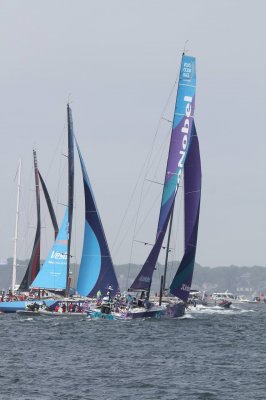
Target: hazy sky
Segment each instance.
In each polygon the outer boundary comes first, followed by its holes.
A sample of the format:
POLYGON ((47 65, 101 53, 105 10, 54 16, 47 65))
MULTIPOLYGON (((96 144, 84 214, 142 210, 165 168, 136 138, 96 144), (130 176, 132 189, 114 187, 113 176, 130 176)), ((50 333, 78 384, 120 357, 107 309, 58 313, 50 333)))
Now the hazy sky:
MULTIPOLYGON (((0 0, 1 104, 1 118, 0 179, 1 183, 0 232, 0 257, 12 256, 16 201, 16 184, 14 180, 19 158, 23 161, 19 257, 29 257, 33 241, 35 218, 32 163, 32 148, 36 148, 40 168, 55 204, 59 220, 63 214, 63 206, 57 203, 66 203, 66 189, 64 183, 66 178, 65 159, 62 153, 66 151, 66 104, 70 94, 75 130, 89 174, 108 241, 113 251, 115 263, 129 262, 134 223, 131 217, 138 207, 139 193, 132 201, 129 215, 118 229, 144 162, 148 154, 162 113, 178 73, 184 43, 188 40, 188 53, 197 58, 197 83, 195 119, 200 143, 203 179, 202 199, 197 256, 197 261, 203 265, 266 265, 266 220, 265 213, 266 202, 265 163, 266 142, 265 103, 266 80, 265 29, 266 2, 237 0, 192 0, 188 2, 164 0, 42 1, 0 0), (116 248, 112 244, 117 236, 116 248)), ((83 236, 83 191, 78 162, 76 165, 76 208, 77 220, 74 225, 73 253, 79 254, 83 236)), ((43 231, 42 258, 51 244, 50 223, 43 206, 43 231)), ((137 240, 153 241, 158 215, 153 215, 154 223, 143 223, 144 233, 135 234, 137 240)), ((132 262, 144 262, 146 254, 141 244, 134 243, 132 262)), ((158 131, 158 143, 166 143, 167 126, 158 131)), ((171 101, 166 114, 169 119, 172 115, 171 101)))

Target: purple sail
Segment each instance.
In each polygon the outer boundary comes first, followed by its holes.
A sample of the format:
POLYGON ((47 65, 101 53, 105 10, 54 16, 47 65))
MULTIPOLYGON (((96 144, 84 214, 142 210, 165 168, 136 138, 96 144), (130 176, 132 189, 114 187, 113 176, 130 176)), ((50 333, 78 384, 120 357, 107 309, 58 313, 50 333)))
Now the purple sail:
POLYGON ((195 260, 197 240, 200 207, 201 191, 201 166, 199 146, 195 125, 193 124, 192 138, 188 155, 186 161, 184 171, 184 185, 185 207, 185 252, 175 276, 170 287, 170 292, 182 300, 187 301, 191 287, 195 260))
POLYGON ((196 79, 196 63, 195 58, 183 55, 181 65, 173 124, 166 170, 159 218, 155 243, 147 259, 140 272, 131 286, 132 290, 145 290, 149 291, 151 284, 153 274, 169 222, 181 176, 189 149, 191 138, 191 134, 194 118, 196 79))

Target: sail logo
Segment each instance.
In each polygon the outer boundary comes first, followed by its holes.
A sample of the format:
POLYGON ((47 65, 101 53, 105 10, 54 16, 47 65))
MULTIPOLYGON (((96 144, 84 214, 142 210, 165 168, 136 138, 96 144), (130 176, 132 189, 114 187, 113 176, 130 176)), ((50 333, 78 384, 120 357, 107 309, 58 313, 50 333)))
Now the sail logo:
POLYGON ((188 134, 190 130, 190 119, 192 108, 191 110, 192 97, 190 96, 184 96, 184 101, 187 102, 185 110, 185 115, 186 117, 182 128, 181 129, 181 133, 183 134, 182 143, 182 149, 178 152, 181 157, 179 160, 178 165, 179 169, 177 175, 177 180, 178 184, 179 184, 184 163, 188 145, 188 134))
POLYGON ((191 63, 184 63, 183 72, 183 77, 189 79, 190 77, 190 75, 192 71, 192 67, 191 63))
POLYGON ((62 253, 57 251, 52 251, 51 257, 49 258, 54 259, 60 259, 65 260, 67 259, 67 255, 66 253, 62 253))
POLYGON ((139 279, 139 281, 147 283, 150 283, 151 279, 150 277, 141 275, 139 279))
POLYGON ((183 65, 182 74, 182 78, 186 80, 192 80, 194 75, 195 68, 195 64, 194 63, 186 62, 183 65))
POLYGON ((182 290, 188 292, 190 292, 190 288, 191 290, 190 286, 186 285, 187 284, 182 284, 181 289, 182 290))

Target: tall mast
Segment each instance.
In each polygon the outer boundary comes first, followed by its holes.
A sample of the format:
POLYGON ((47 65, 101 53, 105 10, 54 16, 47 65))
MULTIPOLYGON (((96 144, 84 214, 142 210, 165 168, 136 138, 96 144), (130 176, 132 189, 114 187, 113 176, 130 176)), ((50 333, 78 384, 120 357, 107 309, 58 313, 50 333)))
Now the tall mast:
POLYGON ((17 248, 18 232, 19 212, 20 195, 21 177, 21 159, 19 160, 18 175, 18 179, 17 196, 16 215, 15 229, 14 242, 13 264, 12 273, 12 291, 14 294, 16 282, 16 275, 17 255, 17 248))
POLYGON ((66 288, 66 292, 65 294, 67 298, 69 296, 70 286, 69 274, 70 270, 70 260, 71 256, 70 252, 71 244, 72 219, 73 215, 73 207, 74 185, 74 147, 73 138, 74 134, 73 131, 73 127, 72 112, 68 103, 67 108, 68 132, 68 235, 67 258, 67 265, 66 288))

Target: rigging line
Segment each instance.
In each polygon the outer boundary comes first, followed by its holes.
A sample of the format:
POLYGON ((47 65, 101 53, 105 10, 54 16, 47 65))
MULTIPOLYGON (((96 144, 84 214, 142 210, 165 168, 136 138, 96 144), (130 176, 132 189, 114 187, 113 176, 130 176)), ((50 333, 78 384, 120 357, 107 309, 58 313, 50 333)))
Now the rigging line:
POLYGON ((122 220, 119 226, 118 231, 116 235, 113 243, 111 247, 112 251, 113 250, 115 246, 118 239, 118 237, 121 231, 121 229, 123 225, 128 212, 128 211, 133 199, 138 185, 147 161, 147 158, 146 158, 142 166, 135 185, 128 204, 125 212, 124 213, 122 220))
POLYGON ((153 150, 155 143, 159 130, 164 113, 165 113, 171 98, 174 90, 177 83, 178 77, 177 77, 171 89, 165 105, 159 119, 154 137, 152 143, 151 149, 148 154, 142 166, 132 193, 127 207, 120 224, 114 241, 111 247, 113 249, 115 245, 125 219, 129 208, 133 199, 135 193, 144 169, 145 167, 146 162, 147 164, 146 172, 145 174, 145 178, 147 175, 147 171, 149 168, 149 163, 153 150))
POLYGON ((169 144, 169 139, 171 132, 171 128, 168 132, 167 130, 167 136, 163 138, 163 139, 159 145, 158 144, 158 148, 156 152, 153 156, 153 160, 150 163, 149 170, 152 170, 154 167, 154 170, 153 175, 154 179, 157 177, 158 171, 161 165, 162 159, 164 157, 167 145, 169 144), (155 164, 156 162, 156 166, 155 164))
MULTIPOLYGON (((149 169, 149 166, 151 157, 156 140, 164 113, 165 113, 171 98, 176 85, 178 81, 178 75, 175 80, 174 84, 171 89, 170 93, 168 97, 165 105, 163 109, 158 122, 157 127, 152 143, 151 149, 149 153, 148 154, 146 171, 144 176, 147 177, 147 173, 149 169)), ((144 181, 143 181, 140 198, 136 219, 134 227, 133 238, 132 238, 130 254, 129 263, 131 266, 133 247, 133 240, 135 239, 136 229, 138 218, 142 196, 144 185, 144 181)), ((130 265, 128 269, 127 285, 128 287, 128 281, 130 270, 130 265)), ((142 169, 139 175, 138 182, 142 173, 142 169)), ((145 161, 143 168, 144 168, 146 163, 145 161)), ((130 201, 131 203, 131 198, 130 201)))
MULTIPOLYGON (((152 211, 155 205, 158 200, 158 199, 161 194, 160 192, 155 199, 153 203, 149 208, 149 211, 145 218, 141 223, 141 224, 136 233, 136 235, 137 235, 140 229, 143 225, 146 220, 152 211)), ((122 238, 120 242, 119 241, 119 246, 118 248, 119 250, 127 237, 127 233, 129 232, 129 228, 128 228, 122 238)), ((130 227, 132 226, 134 222, 136 217, 135 218, 135 214, 129 222, 128 226, 130 227)), ((150 183, 149 188, 151 185, 150 183)), ((148 193, 148 190, 147 191, 148 193)))
POLYGON ((163 186, 163 183, 159 182, 149 179, 146 178, 145 180, 152 183, 158 184, 162 186, 163 186))
POLYGON ((155 205, 158 201, 159 197, 161 197, 161 193, 159 193, 155 198, 155 199, 152 204, 150 208, 149 206, 149 210, 148 213, 146 213, 145 217, 139 226, 137 232, 136 230, 136 234, 138 234, 140 230, 146 221, 148 217, 153 209, 155 205))
POLYGON ((48 166, 47 171, 44 177, 47 178, 50 173, 50 171, 55 160, 58 156, 59 150, 58 150, 60 145, 62 148, 62 142, 64 141, 65 137, 66 124, 65 123, 62 129, 58 139, 57 142, 56 146, 54 148, 53 154, 51 155, 50 162, 48 166))
POLYGON ((154 176, 157 176, 158 171, 161 164, 163 155, 167 146, 168 144, 169 146, 169 137, 171 137, 172 127, 171 127, 168 132, 167 134, 167 138, 166 138, 162 147, 160 150, 161 150, 161 155, 160 155, 158 164, 154 174, 154 176))
POLYGON ((187 47, 186 47, 188 42, 190 41, 187 39, 184 44, 183 53, 184 56, 188 51, 187 47))

